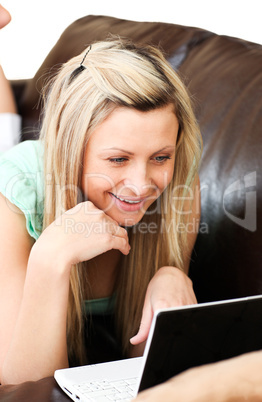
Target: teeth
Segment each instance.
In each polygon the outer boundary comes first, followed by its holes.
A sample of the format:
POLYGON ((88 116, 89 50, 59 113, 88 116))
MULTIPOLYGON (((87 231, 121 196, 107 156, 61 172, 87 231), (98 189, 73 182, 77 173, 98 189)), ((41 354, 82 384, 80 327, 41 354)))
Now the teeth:
POLYGON ((118 197, 115 195, 114 195, 116 198, 123 202, 129 203, 132 204, 136 204, 142 202, 140 201, 134 201, 128 200, 118 197))

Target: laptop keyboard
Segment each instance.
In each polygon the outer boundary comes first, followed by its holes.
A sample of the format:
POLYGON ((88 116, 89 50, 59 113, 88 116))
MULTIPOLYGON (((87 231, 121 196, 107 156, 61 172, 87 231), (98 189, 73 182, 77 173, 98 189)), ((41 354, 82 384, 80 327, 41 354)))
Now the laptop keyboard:
POLYGON ((88 402, 98 402, 121 401, 131 401, 135 396, 137 390, 137 386, 138 378, 131 378, 118 381, 110 381, 104 380, 98 381, 86 382, 79 384, 74 385, 76 392, 76 398, 81 400, 83 399, 77 396, 78 393, 85 397, 84 400, 88 402))

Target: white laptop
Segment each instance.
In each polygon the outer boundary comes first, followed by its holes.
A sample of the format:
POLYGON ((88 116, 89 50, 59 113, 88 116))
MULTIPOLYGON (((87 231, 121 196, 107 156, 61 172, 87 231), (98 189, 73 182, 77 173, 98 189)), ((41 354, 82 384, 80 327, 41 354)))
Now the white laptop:
POLYGON ((127 359, 118 361, 58 370, 55 373, 55 379, 64 392, 74 401, 94 401, 98 402, 113 401, 130 401, 136 396, 138 392, 163 382, 175 375, 189 368, 233 357, 251 351, 262 349, 262 296, 253 296, 251 297, 165 309, 157 311, 154 316, 143 357, 127 359))

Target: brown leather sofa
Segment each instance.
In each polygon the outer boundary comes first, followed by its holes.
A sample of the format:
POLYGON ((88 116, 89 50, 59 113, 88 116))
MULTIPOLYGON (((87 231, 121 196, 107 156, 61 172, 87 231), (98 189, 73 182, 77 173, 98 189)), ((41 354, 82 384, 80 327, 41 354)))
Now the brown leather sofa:
MULTIPOLYGON (((202 29, 162 23, 136 22, 101 16, 87 16, 75 22, 66 29, 37 72, 33 79, 12 83, 16 94, 19 110, 23 118, 23 140, 30 138, 38 138, 40 107, 39 94, 43 85, 49 74, 54 74, 58 66, 84 49, 89 43, 106 38, 110 34, 115 34, 133 39, 135 41, 160 45, 173 67, 179 70, 184 81, 188 86, 194 101, 195 109, 203 136, 204 148, 200 174, 202 199, 201 204, 202 213, 200 231, 192 258, 190 273, 199 302, 232 298, 262 293, 262 134, 262 46, 232 37, 220 36, 202 29)), ((68 400, 54 384, 54 380, 50 378, 34 383, 29 383, 16 387, 0 387, 0 400, 9 397, 8 401, 57 401, 68 400)))

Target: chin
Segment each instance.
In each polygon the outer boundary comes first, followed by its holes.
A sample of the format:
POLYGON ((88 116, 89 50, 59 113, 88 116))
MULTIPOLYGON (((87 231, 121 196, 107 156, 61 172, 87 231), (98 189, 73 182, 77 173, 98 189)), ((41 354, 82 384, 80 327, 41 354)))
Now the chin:
POLYGON ((143 218, 147 212, 149 207, 148 205, 147 208, 141 209, 138 211, 134 212, 123 212, 118 209, 113 208, 107 212, 106 213, 113 219, 122 227, 129 228, 127 227, 132 227, 138 224, 143 218))
POLYGON ((119 220, 118 222, 120 226, 126 228, 130 228, 134 226, 139 223, 142 218, 142 217, 139 219, 129 219, 119 220))
POLYGON ((118 217, 111 217, 114 219, 118 222, 121 227, 126 227, 124 228, 132 227, 139 223, 142 219, 144 215, 145 214, 139 214, 139 216, 131 215, 132 216, 118 217))

